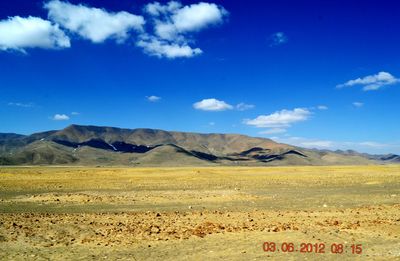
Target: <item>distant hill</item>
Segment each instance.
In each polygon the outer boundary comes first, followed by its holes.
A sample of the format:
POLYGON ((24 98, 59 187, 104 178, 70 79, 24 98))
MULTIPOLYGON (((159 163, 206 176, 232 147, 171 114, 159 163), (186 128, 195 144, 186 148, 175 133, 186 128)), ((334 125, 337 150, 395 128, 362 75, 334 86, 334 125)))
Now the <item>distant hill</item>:
POLYGON ((386 163, 400 163, 400 156, 392 154, 388 155, 372 155, 359 153, 352 151, 322 151, 305 149, 275 142, 269 139, 252 137, 235 134, 204 134, 167 131, 151 129, 126 129, 107 127, 71 125, 62 130, 37 133, 28 136, 16 134, 0 134, 0 165, 96 165, 147 166, 204 166, 227 165, 260 166, 289 165, 379 164, 386 163))
POLYGON ((344 151, 340 150, 338 150, 334 152, 344 155, 348 155, 365 157, 366 158, 372 160, 382 161, 390 163, 400 163, 400 156, 395 154, 376 155, 374 155, 363 153, 359 153, 355 151, 351 150, 344 151))

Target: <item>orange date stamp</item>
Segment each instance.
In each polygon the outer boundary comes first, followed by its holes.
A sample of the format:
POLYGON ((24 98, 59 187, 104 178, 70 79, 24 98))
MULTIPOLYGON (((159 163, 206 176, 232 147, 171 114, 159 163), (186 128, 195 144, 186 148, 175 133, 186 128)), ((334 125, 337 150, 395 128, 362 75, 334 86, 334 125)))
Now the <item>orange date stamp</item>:
POLYGON ((305 254, 309 253, 322 254, 344 254, 348 253, 356 255, 361 255, 363 251, 362 244, 352 244, 348 245, 341 243, 333 243, 329 244, 318 242, 320 243, 298 243, 298 244, 290 242, 284 242, 280 243, 272 242, 264 242, 262 246, 263 251, 266 252, 273 253, 277 252, 284 253, 300 253, 305 254))

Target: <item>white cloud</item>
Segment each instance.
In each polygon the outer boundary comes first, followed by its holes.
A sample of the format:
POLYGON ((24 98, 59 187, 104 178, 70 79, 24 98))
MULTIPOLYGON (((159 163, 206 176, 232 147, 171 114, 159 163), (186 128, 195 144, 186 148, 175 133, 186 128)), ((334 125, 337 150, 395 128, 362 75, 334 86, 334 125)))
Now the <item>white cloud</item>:
POLYGON ((200 48, 191 47, 189 44, 194 42, 192 34, 213 25, 221 24, 228 13, 224 8, 212 3, 205 3, 203 2, 186 6, 182 6, 179 2, 172 1, 164 5, 157 2, 146 5, 144 9, 146 13, 150 15, 153 21, 154 31, 154 35, 142 34, 141 38, 137 43, 138 46, 144 48, 145 52, 151 55, 159 57, 175 58, 182 57, 192 57, 203 53, 200 48))
POLYGON ((308 109, 302 108, 296 108, 293 110, 287 110, 285 109, 274 113, 269 115, 261 115, 254 119, 250 120, 249 119, 244 121, 245 124, 254 126, 260 128, 285 128, 289 127, 294 123, 306 121, 312 113, 308 109))
POLYGON ((359 108, 363 106, 365 104, 361 102, 354 102, 351 104, 355 107, 359 108))
POLYGON ((42 48, 46 49, 69 48, 70 46, 70 40, 59 27, 57 24, 53 24, 49 21, 36 17, 28 16, 30 17, 25 18, 18 16, 14 16, 0 22, 0 50, 6 51, 7 50, 15 50, 23 52, 28 48, 42 48))
POLYGON ((62 121, 69 120, 70 118, 68 115, 64 114, 55 114, 52 119, 56 121, 62 121))
POLYGON ((198 48, 193 48, 186 44, 180 44, 158 39, 154 37, 141 37, 142 39, 137 42, 137 46, 142 47, 147 54, 161 58, 164 57, 173 59, 174 58, 184 57, 187 58, 195 56, 201 54, 202 50, 198 48))
POLYGON ((21 107, 26 108, 30 108, 35 107, 35 104, 31 103, 27 103, 15 102, 9 102, 8 105, 9 106, 21 107))
POLYGON ((243 111, 252 109, 256 106, 255 105, 243 103, 240 103, 236 105, 236 109, 240 111, 243 111))
POLYGON ((324 105, 320 105, 316 107, 318 108, 316 109, 321 110, 328 110, 328 107, 324 105))
POLYGON ((272 134, 281 134, 286 132, 287 130, 283 128, 271 128, 273 129, 269 129, 264 131, 259 132, 259 134, 271 135, 272 134))
POLYGON ((350 87, 357 85, 362 86, 364 91, 377 90, 383 87, 383 86, 392 85, 400 82, 400 80, 389 73, 387 72, 379 72, 378 74, 366 76, 362 78, 358 78, 353 80, 350 80, 343 84, 340 84, 335 87, 339 88, 350 87))
POLYGON ((277 46, 282 45, 288 42, 288 38, 286 34, 282 32, 277 32, 273 34, 270 37, 271 42, 270 46, 277 46))
POLYGON ((74 5, 68 2, 64 2, 57 0, 53 0, 43 5, 48 11, 49 19, 59 24, 70 31, 76 33, 82 37, 90 40, 95 43, 100 43, 110 38, 115 39, 119 42, 123 42, 129 37, 129 33, 131 30, 135 30, 139 32, 143 32, 143 26, 145 23, 143 16, 139 16, 123 11, 115 13, 107 11, 103 9, 90 7, 82 5, 74 5))
POLYGON ((180 3, 172 1, 165 5, 162 5, 157 2, 150 4, 145 7, 146 11, 155 18, 155 32, 160 38, 168 40, 174 40, 178 35, 198 31, 212 25, 216 25, 222 23, 225 17, 229 14, 224 8, 212 3, 205 3, 203 2, 182 7, 180 3))
POLYGON ((171 19, 174 26, 178 32, 185 32, 198 31, 202 29, 211 25, 219 24, 223 22, 223 18, 228 14, 224 8, 220 7, 215 4, 211 3, 206 3, 202 2, 197 4, 193 4, 189 6, 185 6, 174 13, 171 19))
POLYGON ((81 114, 78 112, 71 112, 71 115, 76 116, 81 114))
POLYGON ((204 99, 201 101, 197 102, 193 104, 193 107, 198 110, 209 111, 221 111, 233 109, 233 106, 223 101, 218 100, 214 98, 209 98, 211 99, 204 99))
POLYGON ((148 96, 146 97, 149 102, 157 102, 161 100, 161 97, 156 96, 152 95, 153 96, 148 96))

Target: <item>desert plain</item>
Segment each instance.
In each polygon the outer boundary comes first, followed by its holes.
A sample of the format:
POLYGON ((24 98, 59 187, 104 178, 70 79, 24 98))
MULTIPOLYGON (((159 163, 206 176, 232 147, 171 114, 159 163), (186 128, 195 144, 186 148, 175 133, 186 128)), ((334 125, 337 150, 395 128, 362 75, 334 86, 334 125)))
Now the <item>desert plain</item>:
POLYGON ((400 260, 400 165, 367 166, 253 167, 195 167, 163 168, 85 167, 0 167, 0 260, 339 260, 400 260), (300 251, 302 243, 321 244, 325 245, 324 251, 300 251), (293 243, 294 248, 292 252, 281 251, 283 242, 288 244, 293 243), (276 251, 265 251, 265 242, 276 244, 276 251), (343 245, 343 252, 331 251, 332 244, 343 245), (362 253, 353 253, 352 246, 358 245, 362 253))

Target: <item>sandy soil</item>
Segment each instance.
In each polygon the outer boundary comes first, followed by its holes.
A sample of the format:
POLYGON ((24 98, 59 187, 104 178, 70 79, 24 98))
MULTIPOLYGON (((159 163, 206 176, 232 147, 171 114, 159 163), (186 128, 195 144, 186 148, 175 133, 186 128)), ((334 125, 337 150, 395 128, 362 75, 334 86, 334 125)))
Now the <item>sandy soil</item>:
POLYGON ((209 260, 304 260, 335 260, 339 259, 382 260, 400 260, 400 166, 369 166, 364 167, 223 168, 141 169, 31 168, 0 168, 0 259, 5 260, 209 260), (301 243, 322 243, 326 244, 325 253, 301 253, 301 243), (263 242, 275 242, 279 251, 263 251, 263 242), (282 242, 294 243, 295 251, 288 253, 282 253, 282 242), (344 253, 332 253, 330 246, 335 243, 344 245, 344 253), (351 244, 361 244, 362 254, 352 254, 351 244))

